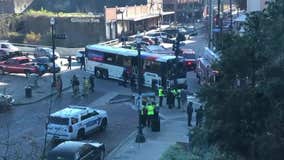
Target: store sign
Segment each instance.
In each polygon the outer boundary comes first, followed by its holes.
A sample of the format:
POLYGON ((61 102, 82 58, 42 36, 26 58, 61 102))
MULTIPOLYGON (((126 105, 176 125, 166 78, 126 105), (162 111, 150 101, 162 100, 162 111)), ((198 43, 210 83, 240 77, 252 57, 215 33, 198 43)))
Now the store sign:
POLYGON ((74 23, 100 23, 100 19, 96 18, 83 18, 79 17, 81 18, 77 17, 75 18, 71 18, 71 22, 74 23))

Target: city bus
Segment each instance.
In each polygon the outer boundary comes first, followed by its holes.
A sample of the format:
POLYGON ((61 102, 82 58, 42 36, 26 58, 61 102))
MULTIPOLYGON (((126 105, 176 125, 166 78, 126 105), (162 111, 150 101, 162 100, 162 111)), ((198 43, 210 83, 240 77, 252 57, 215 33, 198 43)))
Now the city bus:
MULTIPOLYGON (((94 73, 97 78, 123 80, 122 75, 124 70, 126 70, 129 76, 133 74, 137 76, 138 72, 138 52, 135 50, 97 44, 86 46, 85 51, 86 55, 86 70, 91 73, 94 73)), ((174 86, 179 87, 186 87, 186 73, 185 68, 181 59, 177 60, 175 56, 171 55, 163 54, 157 54, 141 51, 142 65, 141 63, 143 78, 143 86, 155 88, 159 86, 170 87, 174 86)))

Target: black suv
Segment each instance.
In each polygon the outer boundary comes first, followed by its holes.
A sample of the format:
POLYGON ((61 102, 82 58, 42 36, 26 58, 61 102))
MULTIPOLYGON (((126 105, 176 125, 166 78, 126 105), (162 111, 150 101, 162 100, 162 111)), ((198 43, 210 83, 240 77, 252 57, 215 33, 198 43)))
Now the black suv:
POLYGON ((93 160, 103 160, 105 155, 105 148, 104 144, 98 143, 87 143, 75 141, 65 141, 57 146, 48 153, 47 160, 93 160))

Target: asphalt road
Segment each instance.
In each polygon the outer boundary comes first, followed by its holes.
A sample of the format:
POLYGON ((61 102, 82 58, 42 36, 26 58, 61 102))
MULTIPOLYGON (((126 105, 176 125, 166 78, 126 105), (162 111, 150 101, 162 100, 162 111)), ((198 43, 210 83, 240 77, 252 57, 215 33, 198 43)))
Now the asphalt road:
MULTIPOLYGON (((53 112, 63 108, 70 104, 74 104, 96 106, 93 101, 99 98, 114 90, 119 91, 119 88, 116 81, 108 80, 98 80, 96 84, 98 88, 96 92, 87 98, 72 98, 70 90, 64 92, 63 97, 59 99, 54 98, 41 101, 37 103, 23 106, 14 107, 10 112, 0 113, 0 156, 6 152, 8 146, 8 153, 21 157, 18 159, 27 159, 32 160, 38 158, 33 158, 33 155, 37 155, 42 151, 44 143, 45 124, 49 109, 51 106, 51 112, 53 112)), ((105 143, 108 154, 112 150, 124 139, 132 132, 137 129, 137 113, 131 107, 129 103, 121 103, 119 104, 98 106, 98 108, 108 111, 109 119, 109 125, 106 131, 101 133, 99 132, 95 133, 84 141, 96 141, 105 143)), ((194 37, 188 42, 185 47, 194 49, 198 55, 202 55, 205 46, 207 46, 206 35, 201 31, 198 36, 194 37)), ((64 49, 60 50, 58 47, 58 52, 63 56, 75 54, 78 49, 70 48, 72 49, 64 49)), ((191 89, 197 90, 198 86, 191 86, 191 80, 194 80, 194 73, 190 72, 188 75, 190 80, 188 82, 191 89)), ((34 49, 27 47, 20 47, 24 51, 31 51, 34 49)))
MULTIPOLYGON (((54 112, 63 108, 64 108, 70 104, 76 105, 85 105, 102 109, 106 110, 108 112, 109 120, 109 126, 105 132, 97 132, 91 135, 86 141, 96 141, 101 142, 105 144, 107 153, 113 149, 125 138, 133 131, 136 129, 137 123, 137 112, 132 109, 130 105, 126 103, 107 105, 101 106, 97 106, 93 103, 94 99, 99 98, 105 94, 102 92, 96 92, 87 98, 72 98, 71 99, 72 95, 71 91, 65 91, 62 98, 54 98, 45 100, 34 104, 16 107, 14 107, 11 111, 0 114, 0 144, 5 142, 9 138, 10 150, 10 154, 15 154, 15 151, 18 150, 20 155, 27 156, 31 155, 33 150, 34 154, 39 154, 42 149, 44 143, 45 127, 47 116, 49 111, 49 107, 51 107, 51 112, 54 112)), ((0 154, 4 151, 6 146, 2 145, 0 150, 0 154)))

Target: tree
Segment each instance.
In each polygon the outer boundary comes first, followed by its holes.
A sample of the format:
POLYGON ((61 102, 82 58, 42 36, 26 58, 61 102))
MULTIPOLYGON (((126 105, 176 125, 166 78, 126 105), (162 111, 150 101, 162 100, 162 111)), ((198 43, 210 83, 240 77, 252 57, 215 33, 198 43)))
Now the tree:
POLYGON ((206 114, 205 129, 208 133, 208 140, 209 144, 216 145, 229 152, 237 153, 249 160, 264 160, 268 159, 273 160, 279 160, 283 158, 284 142, 284 66, 284 35, 283 31, 284 25, 284 2, 281 0, 277 0, 269 3, 267 9, 261 12, 253 12, 248 15, 248 19, 245 26, 246 32, 242 37, 236 34, 224 35, 224 43, 221 54, 221 60, 216 64, 222 76, 218 82, 210 86, 206 86, 202 88, 199 95, 201 99, 205 104, 206 114))

